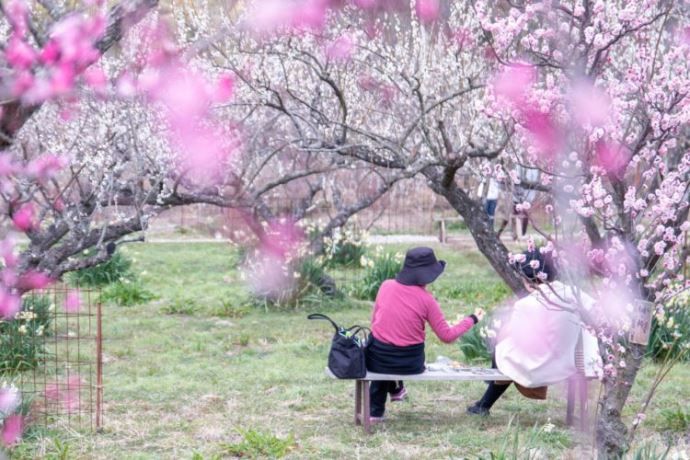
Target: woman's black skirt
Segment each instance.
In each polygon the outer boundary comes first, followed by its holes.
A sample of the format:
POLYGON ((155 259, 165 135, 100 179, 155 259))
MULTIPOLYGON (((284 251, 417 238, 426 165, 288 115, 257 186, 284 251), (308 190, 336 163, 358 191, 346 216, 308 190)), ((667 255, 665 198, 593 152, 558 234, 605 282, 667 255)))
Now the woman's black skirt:
POLYGON ((379 341, 371 334, 366 350, 366 362, 367 370, 372 372, 381 373, 406 375, 419 374, 425 372, 425 360, 424 343, 417 344, 403 347, 396 346, 379 341))

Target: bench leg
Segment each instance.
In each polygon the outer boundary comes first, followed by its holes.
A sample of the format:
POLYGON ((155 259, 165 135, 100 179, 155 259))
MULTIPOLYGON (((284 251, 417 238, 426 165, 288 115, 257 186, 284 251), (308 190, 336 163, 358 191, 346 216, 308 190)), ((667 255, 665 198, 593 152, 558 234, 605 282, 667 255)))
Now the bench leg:
POLYGON ((370 381, 362 381, 362 389, 361 387, 363 403, 362 411, 362 415, 364 430, 367 434, 371 433, 370 408, 370 381))
POLYGON ((574 411, 575 401, 576 387, 576 383, 575 378, 569 378, 567 385, 567 401, 566 424, 568 426, 573 426, 574 411))
POLYGON ((354 417, 355 425, 360 425, 361 423, 362 393, 361 388, 363 383, 359 380, 355 380, 355 412, 354 417))

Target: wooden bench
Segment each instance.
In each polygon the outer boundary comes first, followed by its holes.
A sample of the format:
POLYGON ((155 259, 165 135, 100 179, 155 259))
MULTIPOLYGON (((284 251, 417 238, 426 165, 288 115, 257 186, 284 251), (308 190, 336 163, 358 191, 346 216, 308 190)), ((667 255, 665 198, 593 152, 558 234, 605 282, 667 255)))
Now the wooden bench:
MULTIPOLYGON (((402 380, 406 382, 413 381, 487 381, 508 382, 512 381, 497 369, 487 368, 458 368, 460 369, 428 370, 421 374, 407 375, 383 374, 368 372, 364 378, 355 380, 355 398, 354 421, 355 425, 362 425, 366 433, 371 433, 370 406, 370 381, 398 381, 402 380)), ((568 425, 572 427, 576 397, 575 385, 580 384, 580 428, 584 431, 586 422, 588 393, 587 388, 587 381, 579 374, 568 380, 568 400, 566 421, 568 425)), ((338 378, 326 367, 326 375, 334 379, 338 378)))

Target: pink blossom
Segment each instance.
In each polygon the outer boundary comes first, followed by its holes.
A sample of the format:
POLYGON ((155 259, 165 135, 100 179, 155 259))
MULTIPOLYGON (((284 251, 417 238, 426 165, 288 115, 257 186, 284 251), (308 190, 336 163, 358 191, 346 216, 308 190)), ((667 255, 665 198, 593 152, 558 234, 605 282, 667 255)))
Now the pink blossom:
POLYGON ((34 270, 29 270, 19 278, 17 282, 17 286, 21 289, 31 291, 29 290, 44 289, 54 282, 49 276, 44 273, 34 270))
POLYGON ((680 39, 681 43, 683 43, 689 46, 690 46, 690 26, 687 26, 682 29, 680 33, 680 39))
POLYGON ((560 135, 550 115, 533 109, 523 111, 521 124, 530 134, 529 141, 538 151, 543 157, 543 159, 548 160, 552 159, 560 144, 560 135))
POLYGON ((16 76, 12 85, 12 94, 17 97, 23 96, 25 92, 29 89, 34 85, 35 79, 32 73, 28 71, 24 71, 26 72, 21 72, 16 76))
POLYGON ((452 37, 461 50, 473 45, 474 41, 470 31, 465 28, 461 28, 452 33, 452 37))
POLYGON ((227 102, 232 98, 234 91, 234 86, 235 82, 234 77, 230 74, 226 74, 221 76, 217 82, 214 94, 214 101, 220 103, 227 102))
POLYGON ((10 39, 4 54, 7 61, 11 66, 17 69, 24 70, 30 68, 36 60, 36 51, 27 43, 18 37, 15 36, 10 39))
POLYGON ((129 98, 134 96, 137 91, 135 82, 132 76, 129 72, 125 72, 119 76, 116 82, 116 90, 118 94, 122 97, 129 98))
POLYGON ((36 228, 38 224, 36 220, 35 209, 35 205, 32 203, 26 203, 19 208, 12 216, 12 220, 16 228, 21 231, 26 232, 30 231, 36 228))
POLYGON ((50 178, 54 174, 65 166, 65 161, 60 157, 50 154, 46 154, 33 160, 27 165, 26 172, 29 176, 34 178, 40 181, 44 181, 50 178))
POLYGON ((78 313, 81 308, 81 302, 80 295, 78 290, 71 290, 67 295, 64 304, 64 310, 68 313, 78 313))
POLYGON ((15 251, 14 242, 9 238, 4 238, 0 243, 0 256, 3 260, 6 268, 14 268, 17 264, 19 259, 15 251))
POLYGON ((71 64, 63 64, 54 68, 50 81, 53 94, 58 95, 66 93, 72 90, 76 76, 74 68, 71 64))
POLYGON ((12 318, 21 310, 22 306, 21 302, 17 296, 6 291, 0 287, 0 318, 8 319, 12 318))
POLYGON ((359 8, 364 9, 372 9, 376 7, 377 5, 377 0, 353 0, 354 5, 359 8))
POLYGON ((13 163, 12 158, 8 155, 0 155, 0 176, 7 176, 11 175, 17 171, 17 166, 13 163))
POLYGON ((516 105, 520 105, 524 104, 527 94, 536 80, 537 76, 535 68, 530 65, 521 63, 507 66, 494 79, 492 85, 494 91, 496 95, 505 99, 512 104, 516 105))
POLYGON ((602 168, 610 174, 616 176, 622 174, 628 163, 630 158, 630 151, 623 146, 619 144, 607 142, 600 142, 596 144, 595 155, 595 164, 602 168))
POLYGON ((47 384, 44 390, 46 399, 52 402, 59 403, 69 412, 73 412, 79 409, 81 401, 80 393, 84 383, 82 379, 79 375, 70 375, 66 381, 59 383, 58 382, 47 384))
POLYGON ((107 77, 101 68, 96 66, 91 66, 84 72, 82 76, 86 84, 90 87, 98 92, 102 92, 106 89, 108 80, 107 81, 107 77))
POLYGON ((660 241, 654 244, 654 250, 655 254, 659 255, 659 256, 664 254, 667 245, 664 241, 660 241))
POLYGON ((617 371, 614 365, 612 364, 607 364, 603 367, 604 373, 604 375, 611 378, 615 378, 617 375, 617 371))
POLYGON ((329 4, 329 0, 302 0, 294 10, 292 16, 292 25, 299 29, 308 29, 312 30, 316 29, 320 29, 324 26, 326 19, 326 14, 329 4))
POLYGON ((28 32, 28 23, 27 19, 29 10, 26 4, 23 0, 10 0, 6 7, 5 12, 14 32, 18 35, 23 36, 28 32))
POLYGON ((537 260, 531 260, 529 264, 531 268, 535 270, 539 268, 540 266, 540 262, 537 260))
POLYGON ((55 40, 49 40, 44 46, 40 53, 39 58, 42 63, 47 65, 53 64, 59 60, 60 54, 60 48, 58 44, 55 40))
POLYGON ((328 45, 326 49, 326 56, 330 61, 341 62, 349 60, 352 55, 354 47, 354 42, 352 38, 349 34, 345 34, 340 37, 328 45))
POLYGON ((17 408, 21 402, 21 398, 18 389, 15 387, 2 387, 0 390, 0 419, 4 415, 9 415, 13 413, 17 408))
POLYGON ((3 421, 2 434, 2 444, 8 447, 13 446, 20 441, 23 430, 23 416, 15 414, 8 417, 3 421))
POLYGON ((440 12, 440 5, 439 0, 416 0, 415 9, 416 14, 420 21, 425 24, 430 24, 438 20, 440 12))
POLYGON ((248 25, 251 30, 259 34, 272 34, 279 31, 293 28, 300 29, 319 29, 324 25, 328 6, 328 0, 295 0, 291 1, 283 0, 255 0, 249 8, 248 25))
POLYGON ((525 212, 530 210, 531 209, 531 205, 529 202, 525 201, 525 202, 517 204, 515 207, 517 212, 525 212))
POLYGON ((587 81, 580 81, 575 84, 571 90, 569 95, 571 110, 576 120, 580 125, 601 126, 610 118, 611 112, 611 101, 609 96, 602 90, 587 81))
POLYGON ((167 116, 171 118, 171 122, 185 127, 193 124, 209 109, 211 101, 211 89, 202 76, 196 72, 190 71, 179 65, 172 64, 166 68, 160 71, 157 83, 148 90, 148 94, 151 99, 164 104, 167 116))

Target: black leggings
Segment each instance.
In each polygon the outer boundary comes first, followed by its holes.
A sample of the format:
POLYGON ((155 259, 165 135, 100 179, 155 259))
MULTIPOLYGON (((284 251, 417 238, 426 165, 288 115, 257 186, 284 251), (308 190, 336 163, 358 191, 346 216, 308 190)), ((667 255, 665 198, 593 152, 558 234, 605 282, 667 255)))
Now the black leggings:
MULTIPOLYGON (((503 395, 510 385, 510 383, 504 384, 498 384, 492 380, 488 385, 487 389, 481 399, 477 403, 478 406, 485 409, 490 409, 499 398, 503 395)), ((495 360, 495 358, 492 358, 492 368, 496 369, 497 367, 495 360)))
MULTIPOLYGON (((410 375, 423 373, 425 369, 424 363, 425 359, 424 348, 424 343, 403 347, 395 346, 378 340, 371 334, 366 353, 367 368, 370 372, 393 374, 410 375)), ((370 415, 374 417, 380 417, 384 414, 387 397, 389 393, 396 393, 402 390, 404 383, 400 381, 372 381, 370 388, 370 415)))

